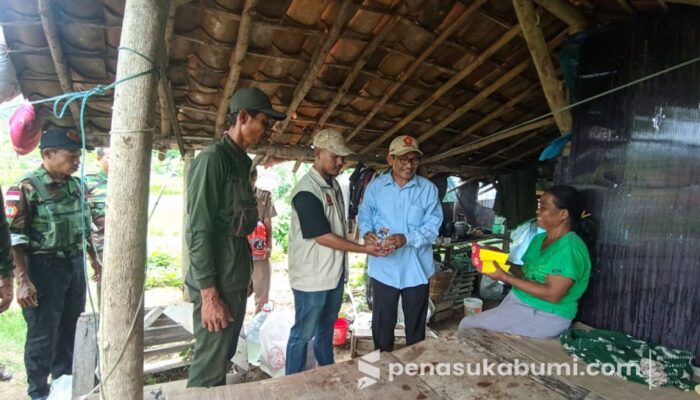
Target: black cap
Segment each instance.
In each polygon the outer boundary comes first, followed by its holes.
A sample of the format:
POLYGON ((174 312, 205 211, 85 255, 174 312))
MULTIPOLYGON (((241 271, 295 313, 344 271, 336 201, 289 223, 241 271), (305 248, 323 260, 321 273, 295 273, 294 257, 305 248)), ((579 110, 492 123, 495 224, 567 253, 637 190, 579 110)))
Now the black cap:
POLYGON ((236 113, 245 110, 253 110, 261 112, 265 114, 272 119, 277 120, 283 120, 286 118, 286 114, 277 111, 273 109, 269 97, 261 89, 249 87, 239 89, 234 93, 231 99, 229 108, 231 113, 236 113))
MULTIPOLYGON (((82 142, 79 134, 72 130, 68 130, 63 128, 51 128, 43 133, 40 143, 39 148, 43 150, 47 148, 55 148, 69 150, 76 150, 82 148, 82 142)), ((86 150, 92 150, 93 146, 86 146, 86 150)))

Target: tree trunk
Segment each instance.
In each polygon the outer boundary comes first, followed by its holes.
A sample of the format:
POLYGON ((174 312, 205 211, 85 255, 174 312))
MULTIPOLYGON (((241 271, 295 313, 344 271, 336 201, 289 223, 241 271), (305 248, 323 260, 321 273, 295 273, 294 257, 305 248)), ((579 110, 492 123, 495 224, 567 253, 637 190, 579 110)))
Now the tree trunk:
MULTIPOLYGON (((143 305, 142 301, 145 273, 150 160, 155 122, 157 75, 152 73, 118 84, 115 89, 111 134, 110 178, 108 185, 109 206, 106 215, 106 244, 104 258, 103 288, 100 323, 101 374, 102 384, 101 391, 106 399, 143 399, 143 305)), ((153 64, 144 58, 127 50, 120 50, 117 68, 117 81, 150 70, 158 60, 165 29, 168 2, 147 0, 128 0, 126 4, 120 46, 136 51, 153 61, 153 64)))

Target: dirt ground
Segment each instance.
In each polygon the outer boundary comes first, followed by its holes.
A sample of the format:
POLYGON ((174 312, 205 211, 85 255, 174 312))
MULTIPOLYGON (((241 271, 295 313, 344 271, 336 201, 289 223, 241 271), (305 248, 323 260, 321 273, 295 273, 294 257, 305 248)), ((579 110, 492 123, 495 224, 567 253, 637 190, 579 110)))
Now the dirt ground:
MULTIPOLYGON (((270 298, 275 304, 275 308, 293 310, 294 306, 293 294, 289 285, 286 260, 272 264, 272 271, 270 298)), ((178 303, 182 301, 182 291, 177 288, 155 288, 147 291, 145 300, 147 308, 178 303)), ((0 382, 0 399, 26 399, 26 376, 24 371, 12 371, 15 376, 11 382, 0 382)), ((430 327, 441 335, 446 334, 456 328, 460 318, 456 318, 443 321, 430 327)), ((350 348, 349 343, 344 346, 335 348, 336 361, 340 362, 350 359, 350 348)), ((255 307, 252 295, 247 303, 246 322, 254 315, 255 307)), ((256 370, 251 379, 256 380, 267 379, 266 374, 256 370)), ((185 378, 183 369, 183 376, 169 375, 168 380, 185 378)), ((343 308, 347 311, 350 307, 346 303, 343 308)))

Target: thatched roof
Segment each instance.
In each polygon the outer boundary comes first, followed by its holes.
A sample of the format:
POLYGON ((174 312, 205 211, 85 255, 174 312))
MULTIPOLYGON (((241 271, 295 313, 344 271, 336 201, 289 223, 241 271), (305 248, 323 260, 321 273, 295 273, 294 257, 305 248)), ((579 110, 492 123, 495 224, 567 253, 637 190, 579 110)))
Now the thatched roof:
MULTIPOLYGON (((234 87, 257 86, 269 94, 276 108, 289 113, 292 120, 278 123, 271 142, 275 145, 309 145, 312 134, 322 126, 342 129, 355 147, 367 154, 380 153, 395 135, 410 134, 422 139, 424 151, 432 155, 475 141, 501 129, 550 111, 510 0, 433 1, 423 0, 263 0, 248 2, 252 7, 244 10, 245 0, 174 0, 165 40, 168 56, 167 74, 185 148, 201 148, 225 128, 227 98, 234 87)), ((23 94, 31 100, 59 95, 66 86, 78 91, 114 81, 125 0, 53 0, 43 22, 38 9, 45 0, 4 0, 0 18, 23 94), (63 53, 63 64, 55 68, 56 48, 63 53), (54 23, 55 36, 45 18, 54 23)), ((571 32, 639 14, 661 13, 668 7, 663 0, 538 0, 539 25, 551 49, 555 50, 571 32)), ((552 119, 492 143, 482 142, 469 151, 440 161, 445 166, 504 168, 535 158, 539 150, 560 133, 552 119)), ((93 144, 106 141, 111 123, 111 97, 91 99, 87 107, 88 133, 93 144)), ((177 147, 176 135, 164 114, 162 127, 157 133, 159 145, 177 147)), ((47 107, 41 107, 40 117, 45 125, 74 126, 74 119, 55 120, 47 107)), ((298 153, 282 152, 290 158, 298 153)))

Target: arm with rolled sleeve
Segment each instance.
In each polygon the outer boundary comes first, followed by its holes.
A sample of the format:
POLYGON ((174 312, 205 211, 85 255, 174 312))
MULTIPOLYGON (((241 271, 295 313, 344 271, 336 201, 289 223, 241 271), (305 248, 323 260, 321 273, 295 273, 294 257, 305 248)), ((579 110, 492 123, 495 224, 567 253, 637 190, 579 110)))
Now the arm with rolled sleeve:
POLYGON ((417 248, 428 245, 431 245, 438 236, 440 227, 443 220, 443 215, 441 205, 437 193, 437 188, 434 184, 430 183, 424 201, 425 203, 421 205, 426 211, 423 217, 419 228, 406 234, 406 246, 417 248))
POLYGON ((360 238, 364 238, 368 232, 374 232, 374 219, 376 211, 376 191, 373 189, 377 186, 374 182, 367 185, 358 213, 358 223, 360 238))
POLYGON ((200 290, 216 286, 216 280, 217 272, 214 263, 213 243, 214 227, 214 219, 219 206, 218 189, 223 186, 223 167, 220 159, 215 153, 203 152, 192 163, 189 174, 187 191, 188 201, 187 207, 188 215, 188 230, 187 235, 192 275, 199 285, 200 290))

